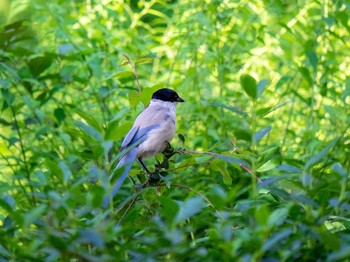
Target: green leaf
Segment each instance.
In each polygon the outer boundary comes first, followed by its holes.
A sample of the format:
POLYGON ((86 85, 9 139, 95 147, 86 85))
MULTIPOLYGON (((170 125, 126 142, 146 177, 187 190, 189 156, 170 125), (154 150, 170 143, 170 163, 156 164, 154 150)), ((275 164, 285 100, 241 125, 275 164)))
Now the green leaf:
POLYGON ((75 48, 73 47, 75 46, 70 43, 64 43, 58 46, 58 53, 61 55, 67 55, 67 54, 72 52, 72 50, 73 52, 75 48))
POLYGON ((309 70, 305 67, 299 67, 299 71, 303 77, 309 84, 311 87, 312 83, 312 80, 309 70))
POLYGON ((40 218, 41 215, 45 212, 46 208, 46 206, 44 205, 40 205, 34 208, 33 208, 29 211, 24 214, 24 221, 27 227, 33 224, 36 219, 40 218))
POLYGON ((10 252, 1 245, 0 246, 0 254, 5 261, 6 258, 10 258, 11 256, 10 252))
POLYGON ((254 134, 254 141, 257 143, 261 141, 261 139, 269 133, 272 127, 270 126, 265 128, 264 128, 258 131, 254 134))
POLYGON ((248 75, 242 75, 240 78, 240 82, 245 92, 248 96, 254 100, 257 99, 257 93, 258 95, 257 87, 257 83, 255 79, 252 76, 248 75))
POLYGON ((200 212, 206 205, 202 198, 198 197, 194 197, 185 202, 179 203, 180 208, 175 218, 175 221, 176 223, 184 221, 200 212))
POLYGON ((2 209, 3 210, 7 212, 7 213, 11 213, 13 210, 12 211, 13 205, 12 203, 12 205, 8 202, 10 201, 5 201, 5 199, 0 198, 0 206, 2 209))
POLYGON ((79 236, 78 241, 81 243, 91 244, 93 246, 100 248, 104 247, 104 241, 102 237, 94 230, 90 229, 80 229, 79 232, 79 236))
POLYGON ((210 106, 219 107, 226 109, 227 109, 232 112, 236 113, 243 116, 248 116, 248 114, 234 107, 230 106, 228 106, 224 104, 217 102, 209 102, 203 101, 203 104, 206 105, 210 106))
POLYGON ((4 31, 8 33, 12 33, 17 32, 23 27, 23 22, 24 24, 25 20, 20 20, 15 22, 14 22, 4 26, 4 31))
POLYGON ((272 147, 274 148, 270 148, 264 151, 259 155, 257 172, 265 172, 270 170, 280 165, 282 161, 282 157, 280 152, 280 148, 278 147, 272 147))
POLYGON ((273 107, 264 107, 266 108, 261 108, 256 111, 256 115, 259 116, 263 116, 268 114, 272 111, 273 107))
POLYGON ((140 99, 144 105, 148 105, 151 99, 152 95, 155 91, 153 88, 144 88, 141 93, 140 98, 140 99))
POLYGON ((252 138, 252 134, 251 136, 250 130, 240 129, 238 128, 234 130, 234 134, 237 139, 239 140, 243 140, 248 141, 250 142, 252 138))
POLYGON ((139 60, 138 58, 135 62, 135 66, 137 64, 142 64, 149 63, 153 62, 154 59, 152 58, 140 58, 139 60))
POLYGON ((283 239, 288 239, 288 238, 293 232, 292 228, 287 228, 280 231, 276 231, 278 232, 276 233, 265 242, 262 248, 262 250, 267 251, 271 249, 275 246, 279 244, 283 239))
POLYGON ((133 90, 129 92, 129 101, 131 105, 131 106, 135 108, 141 100, 141 95, 138 91, 134 90, 133 90))
POLYGON ((220 173, 223 179, 224 184, 229 186, 232 185, 232 178, 230 174, 225 167, 226 166, 220 165, 216 165, 216 166, 220 173))
POLYGON ((256 115, 259 116, 263 116, 267 115, 272 112, 273 112, 281 107, 282 107, 287 104, 289 103, 287 102, 283 102, 285 103, 282 103, 272 107, 269 107, 261 108, 256 111, 256 115))
POLYGON ((319 204, 313 199, 308 196, 301 194, 291 194, 292 199, 293 199, 300 203, 312 206, 312 207, 317 208, 319 207, 319 204))
POLYGON ((75 125, 81 129, 84 133, 95 139, 99 141, 102 141, 103 139, 103 137, 101 133, 93 127, 84 123, 80 121, 75 121, 75 125))
POLYGON ((176 202, 171 199, 164 197, 160 197, 159 200, 162 206, 162 207, 160 210, 161 214, 170 224, 173 223, 174 220, 179 210, 179 206, 176 202))
POLYGON ((71 176, 71 171, 67 165, 64 161, 60 161, 59 164, 59 166, 62 172, 63 176, 63 181, 65 185, 69 180, 71 176))
POLYGON ((279 226, 279 225, 283 224, 287 217, 289 213, 289 208, 287 207, 282 207, 273 211, 268 218, 268 225, 271 227, 275 226, 279 226))
POLYGON ((100 53, 91 53, 93 54, 89 55, 86 61, 87 64, 89 68, 91 73, 95 76, 99 78, 101 77, 103 73, 102 64, 102 59, 100 53))
POLYGON ((281 160, 276 158, 269 160, 263 164, 258 168, 257 169, 256 171, 259 172, 265 172, 270 170, 278 166, 281 162, 281 160))
POLYGON ((15 100, 15 96, 7 89, 1 89, 1 92, 3 96, 5 101, 4 102, 2 110, 4 110, 12 105, 13 101, 15 100))
POLYGON ((52 64, 53 60, 53 58, 49 55, 43 55, 45 56, 40 56, 33 58, 27 62, 30 71, 35 78, 39 76, 41 74, 52 64))
POLYGON ((85 112, 78 109, 74 109, 75 114, 76 113, 83 119, 91 126, 99 132, 102 133, 103 131, 102 126, 98 120, 91 114, 85 113, 85 112))
POLYGON ((54 115, 59 124, 65 119, 66 115, 65 116, 65 111, 61 108, 56 108, 54 111, 54 115))
POLYGON ((291 195, 286 191, 284 189, 280 189, 278 188, 272 187, 270 190, 271 195, 278 200, 278 199, 289 200, 291 199, 291 195))
POLYGON ((256 209, 255 213, 255 217, 257 222, 260 226, 264 226, 268 224, 267 223, 269 216, 270 213, 268 207, 265 205, 263 205, 256 209))
POLYGON ((123 62, 119 65, 124 66, 129 64, 129 61, 125 61, 123 62))
POLYGON ((119 121, 113 121, 112 123, 108 125, 106 133, 106 139, 114 141, 120 139, 124 137, 131 128, 133 124, 132 122, 127 122, 120 125, 119 126, 119 121))
POLYGON ((178 137, 182 143, 185 143, 185 137, 181 134, 179 132, 178 137))
POLYGON ((344 169, 340 163, 335 163, 334 165, 333 163, 332 170, 339 174, 343 177, 346 177, 346 173, 347 173, 345 169, 344 169))
POLYGON ((220 159, 227 162, 235 164, 242 165, 240 164, 247 166, 247 167, 249 166, 245 161, 235 157, 229 156, 218 154, 213 154, 212 156, 215 158, 220 159))
POLYGON ((266 150, 261 153, 260 153, 258 162, 269 160, 276 157, 281 157, 280 148, 281 147, 273 147, 266 150))
POLYGON ((111 78, 115 78, 122 79, 127 78, 134 77, 134 73, 131 71, 122 71, 124 72, 119 72, 111 76, 111 78))
POLYGON ((259 99, 262 95, 266 85, 267 85, 268 81, 269 80, 264 79, 260 81, 259 82, 257 85, 257 96, 259 99))
POLYGON ((315 51, 307 51, 306 53, 309 61, 312 66, 314 71, 316 72, 318 63, 318 59, 317 55, 315 51))
POLYGON ((333 147, 333 146, 335 142, 333 141, 332 141, 321 151, 316 155, 311 157, 306 163, 305 166, 305 170, 307 170, 314 165, 320 161, 326 154, 331 147, 333 147))

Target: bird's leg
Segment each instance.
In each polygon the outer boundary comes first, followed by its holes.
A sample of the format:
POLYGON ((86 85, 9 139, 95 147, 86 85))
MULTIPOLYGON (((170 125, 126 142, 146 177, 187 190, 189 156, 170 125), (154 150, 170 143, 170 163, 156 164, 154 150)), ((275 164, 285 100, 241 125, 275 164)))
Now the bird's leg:
POLYGON ((148 175, 148 179, 145 183, 145 185, 147 185, 151 182, 152 183, 156 181, 159 181, 160 180, 159 175, 156 175, 152 173, 148 170, 146 166, 143 162, 141 158, 138 158, 139 163, 140 163, 143 168, 147 173, 148 175))
POLYGON ((138 160, 143 169, 144 169, 149 176, 153 175, 152 174, 147 168, 145 164, 143 162, 141 158, 138 158, 138 160))

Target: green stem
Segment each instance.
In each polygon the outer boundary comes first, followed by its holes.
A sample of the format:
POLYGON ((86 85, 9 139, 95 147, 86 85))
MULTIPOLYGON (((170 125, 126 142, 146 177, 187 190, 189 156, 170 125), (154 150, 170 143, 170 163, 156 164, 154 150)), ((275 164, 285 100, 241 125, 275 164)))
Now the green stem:
MULTIPOLYGON (((23 142, 22 136, 20 131, 15 111, 12 105, 10 106, 14 119, 16 132, 17 132, 20 144, 21 153, 23 158, 25 174, 26 174, 26 179, 28 180, 28 184, 31 192, 31 201, 29 196, 28 198, 27 198, 30 204, 34 206, 36 205, 36 201, 34 195, 34 190, 31 184, 30 174, 28 166, 28 163, 25 152, 25 148, 23 142)), ((27 195, 27 194, 23 186, 21 186, 23 190, 24 190, 24 194, 27 195)), ((21 182, 19 182, 20 184, 21 185, 21 182)))
POLYGON ((256 158, 257 156, 255 155, 256 149, 255 132, 256 134, 256 101, 254 98, 252 105, 251 119, 252 137, 251 144, 252 142, 251 148, 252 146, 252 151, 254 155, 252 162, 251 171, 253 175, 251 176, 252 190, 252 194, 255 199, 258 195, 257 189, 256 186, 256 178, 255 180, 256 174, 256 158))

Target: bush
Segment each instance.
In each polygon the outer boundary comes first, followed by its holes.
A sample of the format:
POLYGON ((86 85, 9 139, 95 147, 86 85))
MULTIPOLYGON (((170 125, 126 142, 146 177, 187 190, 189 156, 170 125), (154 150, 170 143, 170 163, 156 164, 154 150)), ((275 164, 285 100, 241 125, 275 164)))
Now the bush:
POLYGON ((114 260, 155 261, 344 261, 350 258, 349 181, 349 104, 350 88, 348 48, 349 36, 349 6, 346 1, 328 2, 302 1, 297 3, 260 1, 106 1, 102 2, 52 1, 48 3, 36 0, 23 5, 18 1, 6 1, 0 12, 6 14, 0 21, 4 25, 0 35, 0 84, 1 88, 0 145, 0 226, 0 259, 6 261, 110 261, 114 260), (147 161, 147 166, 161 175, 160 184, 146 187, 138 186, 146 180, 145 173, 135 164, 126 181, 108 209, 101 208, 102 198, 110 189, 109 177, 115 167, 121 142, 137 115, 148 103, 153 92, 162 87, 172 87, 187 101, 177 107, 177 135, 173 140, 170 155, 159 155, 147 161))

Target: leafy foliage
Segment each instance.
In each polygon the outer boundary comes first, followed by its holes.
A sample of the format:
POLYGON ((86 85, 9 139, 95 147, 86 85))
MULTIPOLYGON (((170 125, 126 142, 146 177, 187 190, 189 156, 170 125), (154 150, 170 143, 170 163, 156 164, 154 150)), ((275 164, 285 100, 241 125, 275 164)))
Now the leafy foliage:
POLYGON ((0 85, 1 89, 0 142, 0 259, 7 261, 65 261, 69 260, 88 261, 132 260, 139 261, 236 261, 290 261, 299 260, 338 261, 350 258, 350 209, 349 106, 350 100, 349 21, 349 3, 345 1, 175 1, 49 1, 33 0, 24 5, 19 1, 5 1, 0 8, 2 28, 0 32, 0 85), (136 164, 120 192, 106 210, 101 208, 102 198, 110 189, 109 177, 120 155, 119 146, 137 114, 147 105, 153 92, 165 85, 175 89, 187 102, 178 106, 178 135, 167 152, 147 161, 148 167, 155 170, 159 182, 145 187, 146 176, 136 164))

